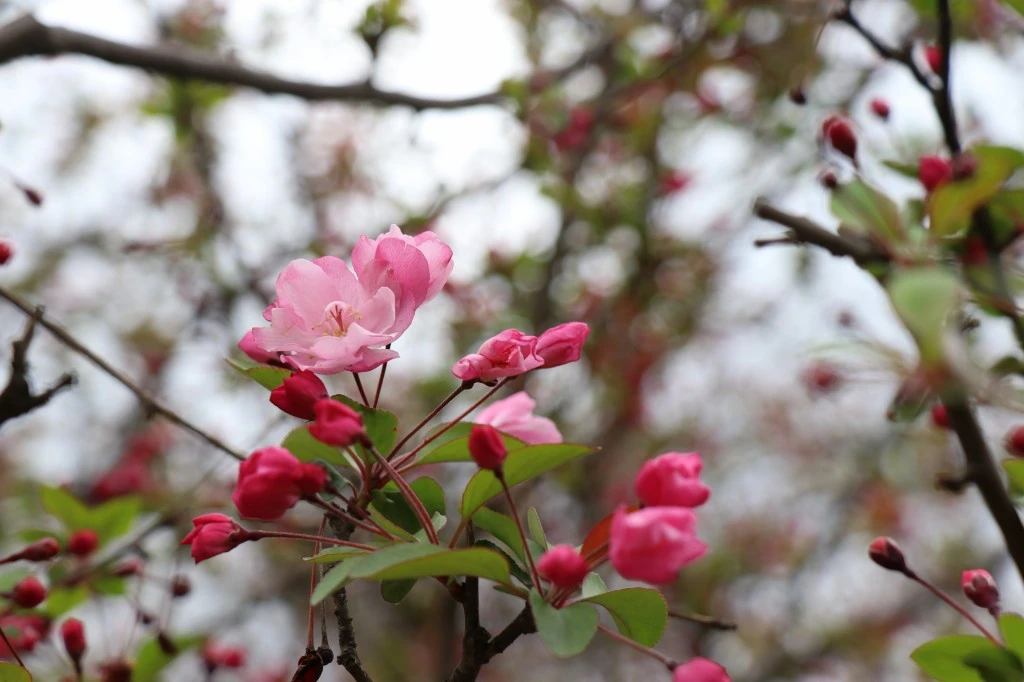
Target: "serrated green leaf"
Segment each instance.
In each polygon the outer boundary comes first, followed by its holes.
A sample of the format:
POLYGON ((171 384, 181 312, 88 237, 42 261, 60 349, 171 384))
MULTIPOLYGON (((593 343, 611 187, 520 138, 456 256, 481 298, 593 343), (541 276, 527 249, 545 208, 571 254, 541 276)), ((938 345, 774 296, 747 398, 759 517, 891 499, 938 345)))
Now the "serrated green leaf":
POLYGON ((1008 147, 980 146, 966 151, 977 159, 977 167, 973 174, 966 178, 949 182, 939 187, 933 192, 928 203, 930 231, 939 237, 947 237, 964 232, 969 226, 973 213, 994 198, 1006 181, 1015 171, 1024 165, 1024 153, 1008 147))
POLYGON ((14 663, 0 662, 0 682, 32 682, 32 677, 27 670, 14 663))
POLYGON ((966 664, 964 660, 968 655, 981 651, 999 649, 996 645, 984 637, 971 635, 949 635, 927 642, 916 649, 911 655, 912 660, 926 673, 940 682, 986 682, 977 671, 966 664))
POLYGON ((481 507, 474 514, 472 518, 473 524, 494 536, 513 552, 521 560, 525 560, 525 555, 522 540, 513 519, 505 515, 485 507, 481 507))
POLYGON ((155 638, 146 641, 140 648, 136 657, 136 662, 132 670, 131 682, 157 682, 161 671, 166 667, 180 654, 200 644, 205 639, 199 636, 175 637, 172 641, 177 651, 173 655, 166 653, 155 638))
POLYGON ((538 633, 542 640, 555 655, 562 657, 572 657, 584 651, 597 632, 598 616, 596 609, 592 604, 578 603, 559 609, 546 602, 541 595, 531 590, 529 597, 529 601, 538 633))
POLYGON ((229 366, 269 390, 273 390, 279 386, 293 373, 287 369, 265 365, 246 360, 228 358, 226 361, 229 366))
POLYGON ((379 580, 397 580, 424 577, 469 576, 484 578, 501 584, 510 584, 509 565, 501 554, 492 550, 480 548, 454 549, 436 545, 416 543, 404 543, 386 547, 371 554, 351 558, 334 567, 323 576, 313 593, 311 603, 316 604, 351 581, 356 579, 379 580))
POLYGON ((296 428, 288 433, 281 445, 301 461, 310 462, 322 460, 334 465, 345 466, 352 466, 344 455, 336 448, 321 442, 312 436, 307 425, 296 428))
POLYGON ((621 634, 648 647, 652 647, 661 639, 668 622, 668 606, 660 591, 649 588, 634 587, 600 593, 579 600, 583 602, 598 604, 608 610, 621 634))
POLYGON ((958 278, 951 272, 937 268, 919 268, 894 272, 888 284, 888 292, 894 308, 918 343, 923 364, 934 364, 942 360, 942 336, 948 319, 959 303, 961 293, 958 278))
POLYGON ((899 209, 895 203, 885 195, 863 181, 856 180, 833 189, 831 196, 831 211, 840 220, 841 224, 862 234, 874 235, 886 243, 897 243, 905 241, 906 235, 899 209))
MULTIPOLYGON (((504 475, 507 485, 511 487, 541 475, 580 457, 593 453, 597 450, 589 446, 565 443, 555 444, 528 445, 509 453, 503 465, 504 475)), ((464 491, 460 508, 463 518, 467 519, 484 504, 502 493, 502 486, 491 471, 481 470, 472 477, 464 491)))

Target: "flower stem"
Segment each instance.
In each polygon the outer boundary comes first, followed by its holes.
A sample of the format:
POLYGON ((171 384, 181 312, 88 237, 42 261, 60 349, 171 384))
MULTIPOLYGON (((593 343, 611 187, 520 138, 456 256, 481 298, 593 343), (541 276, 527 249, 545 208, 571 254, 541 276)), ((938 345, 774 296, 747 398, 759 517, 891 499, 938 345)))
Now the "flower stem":
POLYGON ((363 404, 368 407, 370 406, 368 398, 363 386, 358 372, 352 372, 356 385, 362 400, 363 404))
POLYGON ((415 493, 402 476, 398 473, 387 459, 371 444, 367 441, 364 447, 373 455, 388 474, 392 481, 394 481, 419 521, 431 543, 435 545, 439 544, 439 539, 433 525, 429 514, 415 493))
POLYGON ((8 638, 2 627, 0 627, 0 637, 14 657, 17 663, 27 672, 27 668, 13 645, 8 638))
MULTIPOLYGON (((511 380, 511 378, 506 378, 501 381, 448 424, 426 439, 412 450, 401 457, 395 464, 396 469, 400 470, 402 466, 411 460, 419 452, 426 446, 442 435, 459 422, 488 399, 496 392, 511 380)), ((398 446, 395 447, 389 457, 394 455, 398 451, 398 446)), ((448 401, 443 404, 432 414, 436 414, 448 401)), ((409 439, 407 437, 399 446, 409 439)), ((450 398, 453 398, 455 394, 453 394, 450 398)))
POLYGON ((954 601, 949 595, 927 580, 921 577, 908 568, 905 572, 906 576, 924 587, 966 619, 986 637, 998 646, 1002 646, 998 639, 965 609, 954 601))
POLYGON ((454 390, 407 434, 396 444, 388 454, 389 461, 410 439, 414 435, 424 427, 428 423, 445 407, 466 389, 465 383, 462 383, 454 390))
POLYGON ((528 563, 534 583, 534 587, 540 592, 541 588, 541 583, 539 574, 537 570, 527 541, 527 537, 521 522, 513 497, 505 479, 502 471, 499 469, 494 472, 495 476, 501 484, 505 497, 509 505, 513 520, 514 520, 521 539, 523 543, 524 553, 528 563))
MULTIPOLYGON (((312 649, 314 638, 314 627, 315 611, 316 607, 311 604, 309 608, 308 619, 307 644, 307 649, 312 649)), ((317 571, 317 562, 311 562, 310 591, 310 602, 312 602, 312 595, 316 587, 317 571)), ((317 533, 320 537, 323 534, 328 516, 325 514, 322 519, 317 533)), ((319 542, 314 544, 314 556, 319 553, 319 542)))
POLYGON ((314 505, 352 525, 367 531, 373 534, 380 535, 392 540, 397 539, 374 522, 367 523, 360 520, 336 506, 317 497, 310 497, 309 500, 314 505))
POLYGON ((679 665, 677 661, 659 652, 654 649, 643 645, 605 626, 599 624, 598 629, 608 636, 662 663, 670 670, 672 670, 679 665))
MULTIPOLYGON (((381 369, 376 388, 372 406, 375 410, 377 408, 388 364, 386 361, 381 367, 381 369)), ((387 344, 386 348, 390 350, 391 344, 387 344)))
POLYGON ((264 538, 275 538, 296 539, 366 550, 371 552, 377 549, 368 545, 323 536, 279 531, 248 531, 248 535, 247 539, 255 541, 264 538))

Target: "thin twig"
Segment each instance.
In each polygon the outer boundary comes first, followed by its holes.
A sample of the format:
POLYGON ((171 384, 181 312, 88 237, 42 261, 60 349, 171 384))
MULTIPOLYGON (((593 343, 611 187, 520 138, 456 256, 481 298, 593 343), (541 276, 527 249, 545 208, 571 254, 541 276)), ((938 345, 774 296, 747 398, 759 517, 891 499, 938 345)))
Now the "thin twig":
POLYGON ((711 616, 700 614, 669 609, 668 615, 675 618, 703 626, 710 629, 730 631, 737 629, 738 625, 733 622, 720 619, 711 616))
POLYGON ((97 367, 124 386, 136 396, 148 412, 159 415, 178 426, 191 432, 212 446, 238 460, 243 460, 244 456, 231 448, 218 438, 183 418, 176 412, 159 401, 148 391, 141 387, 126 375, 83 345, 61 326, 51 320, 19 296, 0 286, 0 297, 8 301, 28 315, 38 315, 38 324, 45 328, 62 343, 73 351, 84 357, 97 367))
POLYGON ((754 212, 758 217, 781 225, 790 229, 797 242, 818 246, 836 256, 849 257, 859 264, 885 260, 885 256, 869 241, 837 234, 805 218, 787 213, 770 205, 762 198, 755 200, 754 212))

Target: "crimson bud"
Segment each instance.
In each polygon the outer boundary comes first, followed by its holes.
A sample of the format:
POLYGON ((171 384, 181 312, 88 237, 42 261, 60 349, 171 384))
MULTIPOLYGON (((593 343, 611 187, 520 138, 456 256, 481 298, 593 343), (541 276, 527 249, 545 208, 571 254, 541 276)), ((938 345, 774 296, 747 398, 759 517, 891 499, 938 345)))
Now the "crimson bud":
POLYGON ((981 608, 990 609, 998 607, 1000 597, 996 582, 988 571, 981 569, 973 569, 962 571, 961 586, 964 594, 970 601, 981 608))
POLYGON ((902 551, 893 539, 886 537, 879 537, 872 541, 869 547, 869 556, 874 562, 885 569, 900 572, 905 574, 909 571, 902 551))
POLYGON ((79 557, 85 557, 94 552, 98 545, 98 536, 96 532, 90 529, 84 529, 73 532, 68 541, 68 551, 72 554, 79 557))
POLYGON ((503 462, 507 455, 507 450, 503 439, 499 432, 491 426, 482 424, 473 424, 468 441, 468 448, 473 459, 481 469, 500 470, 503 462))

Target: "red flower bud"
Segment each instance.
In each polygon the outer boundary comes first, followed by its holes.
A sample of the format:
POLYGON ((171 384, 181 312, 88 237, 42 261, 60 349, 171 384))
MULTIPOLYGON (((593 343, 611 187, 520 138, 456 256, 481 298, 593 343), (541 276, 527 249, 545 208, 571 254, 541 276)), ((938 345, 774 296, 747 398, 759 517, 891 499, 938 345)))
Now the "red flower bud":
POLYGON ((823 361, 817 361, 806 368, 803 374, 803 380, 808 389, 815 392, 826 393, 833 391, 839 388, 843 382, 843 376, 834 366, 827 362, 823 361))
POLYGON ((581 584, 589 571, 585 560, 575 548, 569 545, 556 545, 543 554, 537 564, 537 570, 540 576, 551 582, 557 589, 575 589, 581 584))
POLYGON ((144 568, 143 562, 138 557, 130 557, 123 560, 114 567, 112 571, 113 575, 120 577, 128 577, 141 574, 144 568))
POLYGON ((40 562, 50 560, 59 554, 60 550, 60 546, 56 539, 50 537, 46 537, 34 542, 29 545, 19 553, 19 558, 33 562, 40 562))
POLYGON ((98 536, 96 532, 90 529, 83 529, 72 533, 68 541, 68 551, 72 554, 79 557, 85 557, 94 552, 98 545, 98 536))
POLYGON ((949 428, 948 414, 947 409, 943 404, 937 402, 931 409, 930 415, 933 425, 938 428, 945 429, 949 428))
POLYGON ((940 47, 936 45, 930 45, 925 47, 924 53, 926 62, 932 71, 937 74, 941 71, 942 51, 940 47))
POLYGON ((246 650, 240 647, 223 646, 212 643, 207 643, 202 652, 202 656, 207 669, 211 671, 220 668, 238 669, 245 666, 247 655, 246 650))
POLYGON ((271 391, 270 402, 287 414, 306 420, 312 420, 314 416, 314 405, 318 400, 329 397, 326 387, 318 376, 309 370, 303 370, 295 372, 283 381, 281 385, 271 391))
POLYGON ((316 439, 329 445, 342 447, 350 445, 365 438, 365 427, 361 416, 356 410, 338 401, 328 398, 317 400, 313 408, 316 422, 309 426, 309 431, 316 439))
POLYGON ((61 624, 60 633, 65 649, 74 662, 81 659, 86 649, 86 641, 83 622, 75 618, 69 618, 61 624))
POLYGON ((874 562, 885 569, 905 573, 909 570, 905 561, 905 558, 901 550, 893 539, 886 537, 880 537, 872 541, 869 547, 869 556, 874 562))
POLYGON ((659 192, 663 195, 670 195, 685 189, 692 183, 692 176, 686 172, 675 170, 667 173, 662 176, 659 182, 659 192))
POLYGON ((793 103, 801 106, 807 104, 807 98, 802 86, 796 86, 790 90, 788 94, 789 98, 793 103))
POLYGON ((9 241, 0 239, 0 266, 5 264, 14 256, 14 247, 9 241))
MULTIPOLYGON (((312 495, 323 490, 327 479, 326 470, 314 464, 300 461, 286 449, 278 446, 270 446, 255 452, 240 464, 238 479, 232 500, 243 517, 265 520, 276 520, 292 507, 305 495, 312 495)), ((222 517, 228 519, 222 515, 205 515, 222 517)))
POLYGON ((212 513, 199 516, 193 519, 194 528, 183 538, 181 545, 191 545, 191 555, 197 564, 214 556, 227 552, 248 539, 247 531, 240 526, 232 519, 224 514, 212 513))
POLYGON ((855 161, 857 148, 857 138, 849 122, 840 116, 831 116, 822 124, 822 136, 834 150, 855 161))
POLYGON ((990 609, 998 607, 1000 598, 997 583, 988 571, 980 569, 962 571, 961 586, 964 594, 970 601, 981 608, 990 609))
POLYGON ((918 176, 921 183, 929 193, 952 179, 953 175, 953 170, 952 165, 949 161, 934 155, 927 155, 920 158, 918 176))
POLYGON ((179 575, 172 578, 170 585, 170 591, 173 597, 177 598, 187 596, 191 591, 191 585, 190 580, 185 576, 179 575))
POLYGON ((474 424, 471 430, 468 442, 468 448, 473 459, 481 469, 500 470, 501 466, 507 455, 507 450, 502 437, 498 431, 489 425, 474 424))
POLYGON ((836 173, 831 170, 825 170, 818 176, 818 180, 821 185, 827 189, 832 190, 838 186, 839 182, 836 173))
POLYGON ((11 600, 20 607, 29 609, 34 608, 40 604, 46 599, 47 593, 46 587, 39 580, 33 576, 27 576, 15 584, 10 594, 11 600))
POLYGON ((890 106, 886 101, 880 98, 873 98, 870 103, 870 107, 873 113, 879 118, 883 120, 888 120, 890 113, 890 106))
POLYGON ((1006 436, 1004 442, 1005 447, 1008 452, 1015 457, 1024 457, 1024 426, 1016 426, 1009 431, 1006 436))
POLYGON ((952 176, 954 180, 962 180, 970 178, 977 172, 978 162, 977 157, 973 154, 965 152, 957 155, 953 160, 952 165, 952 176))

